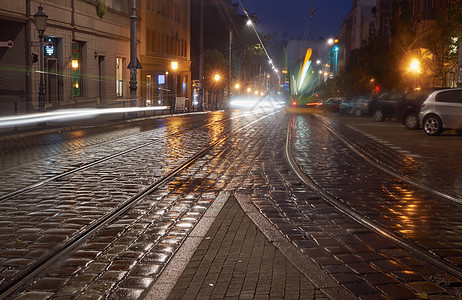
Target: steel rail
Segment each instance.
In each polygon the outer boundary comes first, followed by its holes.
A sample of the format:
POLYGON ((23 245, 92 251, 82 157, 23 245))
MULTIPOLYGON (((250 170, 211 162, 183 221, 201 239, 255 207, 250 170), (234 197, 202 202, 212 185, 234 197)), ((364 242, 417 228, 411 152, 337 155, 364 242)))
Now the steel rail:
POLYGON ((334 128, 321 119, 321 121, 331 133, 335 135, 340 140, 351 150, 359 156, 370 164, 391 175, 407 183, 443 198, 457 203, 462 205, 462 199, 454 197, 445 193, 436 190, 420 182, 415 179, 401 174, 397 171, 373 159, 373 157, 366 153, 358 149, 344 137, 337 132, 334 128))
POLYGON ((287 131, 286 142, 284 152, 285 158, 294 172, 302 182, 315 191, 327 202, 339 211, 375 233, 386 238, 395 244, 417 256, 441 270, 449 273, 459 279, 462 279, 462 270, 437 257, 430 252, 404 240, 390 231, 360 214, 349 207, 328 192, 302 171, 292 156, 290 146, 292 142, 291 134, 292 130, 291 123, 289 120, 287 131))
POLYGON ((49 254, 42 260, 33 265, 25 272, 13 280, 0 290, 0 300, 4 299, 15 292, 40 273, 60 260, 66 255, 73 251, 89 237, 97 231, 104 227, 111 222, 121 216, 145 197, 153 192, 183 171, 192 165, 200 158, 206 155, 212 149, 248 127, 278 112, 273 112, 257 119, 237 129, 223 137, 218 139, 206 147, 199 151, 182 164, 171 171, 156 182, 152 184, 145 189, 123 203, 123 204, 99 219, 97 222, 90 226, 74 237, 70 239, 67 243, 59 247, 49 254))
MULTIPOLYGON (((54 176, 24 187, 17 190, 0 196, 0 203, 18 195, 25 193, 34 189, 42 186, 48 183, 69 175, 76 173, 112 159, 148 146, 153 144, 163 138, 155 138, 143 144, 119 152, 96 160, 92 162, 88 163, 54 176)), ((218 121, 214 121, 207 124, 190 129, 183 130, 166 136, 170 137, 182 134, 187 131, 189 131, 206 127, 213 126, 218 121)), ((244 114, 238 117, 234 117, 220 121, 228 121, 233 119, 248 116, 244 114)))

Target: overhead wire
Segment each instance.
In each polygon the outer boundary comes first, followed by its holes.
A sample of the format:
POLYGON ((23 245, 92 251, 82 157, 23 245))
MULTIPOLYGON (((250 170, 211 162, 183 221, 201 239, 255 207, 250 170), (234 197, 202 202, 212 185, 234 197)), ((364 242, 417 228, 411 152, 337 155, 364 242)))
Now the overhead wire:
POLYGON ((280 80, 279 70, 274 66, 274 65, 273 61, 266 48, 261 38, 254 25, 250 16, 242 3, 242 1, 240 0, 238 0, 241 7, 241 8, 248 19, 249 23, 256 35, 262 48, 264 51, 268 59, 270 64, 271 64, 273 69, 277 75, 280 80))

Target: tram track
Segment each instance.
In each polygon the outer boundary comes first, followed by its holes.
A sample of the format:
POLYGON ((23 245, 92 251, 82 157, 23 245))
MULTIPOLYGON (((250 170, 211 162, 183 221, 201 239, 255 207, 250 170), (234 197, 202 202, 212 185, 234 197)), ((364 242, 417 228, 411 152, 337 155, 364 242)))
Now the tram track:
MULTIPOLYGON (((352 209, 341 200, 330 193, 303 171, 291 154, 291 150, 293 131, 292 124, 293 120, 289 120, 288 125, 284 153, 287 161, 292 169, 300 180, 310 188, 317 192, 323 199, 339 211, 357 222, 373 232, 389 240, 398 246, 418 257, 440 270, 444 271, 454 276, 462 281, 462 270, 458 267, 440 258, 432 251, 423 248, 397 235, 393 232, 352 209)), ((398 171, 384 165, 371 158, 368 154, 354 146, 348 139, 322 119, 322 124, 326 127, 329 132, 346 145, 348 149, 356 154, 372 166, 379 169, 396 178, 444 199, 452 201, 461 204, 460 199, 454 197, 435 190, 419 182, 408 176, 405 176, 398 171)))
MULTIPOLYGON (((62 173, 45 179, 16 190, 6 194, 0 195, 0 203, 14 197, 30 191, 34 189, 42 186, 48 183, 58 180, 62 178, 90 168, 95 166, 126 154, 149 146, 154 144, 162 139, 170 137, 177 136, 184 134, 185 132, 199 129, 213 126, 217 121, 213 121, 213 122, 200 126, 183 130, 170 134, 166 136, 153 139, 147 142, 137 146, 124 150, 118 152, 104 157, 88 163, 79 164, 78 166, 74 166, 71 170, 66 171, 62 173)), ((238 117, 233 117, 222 121, 229 121, 238 117)), ((240 117, 244 117, 247 115, 242 115, 240 117)))
MULTIPOLYGON (((214 148, 245 129, 277 112, 274 112, 258 118, 242 126, 223 136, 216 139, 175 168, 162 176, 159 180, 151 184, 102 217, 92 224, 82 230, 62 245, 56 248, 42 259, 31 266, 24 272, 0 288, 0 299, 4 299, 11 295, 40 273, 53 265, 65 256, 72 252, 88 238, 118 218, 122 216, 131 208, 142 201, 148 195, 152 193, 168 182, 172 180, 183 171, 194 164, 198 160, 206 155, 214 148)), ((155 141, 151 141, 147 143, 118 153, 105 158, 77 168, 56 176, 38 184, 29 186, 27 190, 23 190, 22 193, 46 184, 52 180, 55 180, 90 167, 94 165, 110 159, 149 145, 155 141)), ((174 134, 182 134, 180 132, 174 134)), ((203 126, 210 126, 210 124, 203 126)))

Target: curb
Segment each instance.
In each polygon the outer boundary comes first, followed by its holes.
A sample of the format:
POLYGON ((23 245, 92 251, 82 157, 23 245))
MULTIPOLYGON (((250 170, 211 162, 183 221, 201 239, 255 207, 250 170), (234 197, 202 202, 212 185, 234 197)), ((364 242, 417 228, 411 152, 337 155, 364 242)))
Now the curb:
POLYGON ((357 297, 338 283, 328 274, 305 255, 293 244, 268 221, 258 210, 251 201, 248 195, 242 194, 236 194, 234 195, 241 207, 251 220, 266 237, 285 257, 321 291, 326 295, 332 299, 358 299, 357 297))
POLYGON ((228 192, 220 192, 220 193, 215 200, 202 217, 169 262, 147 294, 144 298, 146 300, 158 300, 167 299, 179 278, 185 269, 200 243, 205 237, 209 229, 225 204, 232 194, 228 192))

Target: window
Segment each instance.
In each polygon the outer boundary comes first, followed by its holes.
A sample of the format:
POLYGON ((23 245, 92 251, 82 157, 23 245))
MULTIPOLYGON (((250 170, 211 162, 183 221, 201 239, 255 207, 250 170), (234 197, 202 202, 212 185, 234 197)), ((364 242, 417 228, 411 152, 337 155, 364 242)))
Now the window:
POLYGON ((123 90, 123 65, 124 59, 119 57, 117 57, 116 60, 116 96, 119 97, 123 97, 124 95, 123 90))
POLYGON ((83 55, 82 51, 83 47, 83 43, 82 43, 74 41, 72 43, 72 59, 71 63, 72 71, 72 95, 75 96, 82 96, 82 76, 81 72, 82 68, 83 55))
POLYGON ((458 90, 454 91, 439 92, 436 97, 436 102, 440 102, 457 103, 462 103, 462 91, 458 90))

